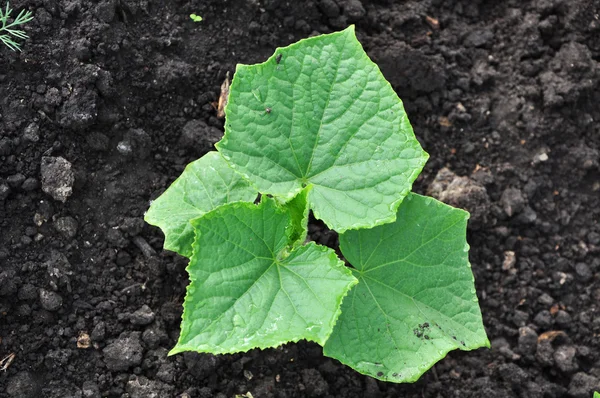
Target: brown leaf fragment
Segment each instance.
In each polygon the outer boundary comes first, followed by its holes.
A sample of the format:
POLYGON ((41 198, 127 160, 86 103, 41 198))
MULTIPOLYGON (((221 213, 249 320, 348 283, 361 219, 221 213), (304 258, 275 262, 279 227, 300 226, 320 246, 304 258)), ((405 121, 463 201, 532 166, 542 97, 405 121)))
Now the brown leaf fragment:
POLYGON ((14 353, 12 353, 0 360, 0 371, 6 371, 11 364, 14 360, 16 356, 16 354, 14 353))
POLYGON ((217 118, 221 119, 225 117, 225 108, 228 102, 229 89, 230 85, 229 72, 227 72, 224 80, 221 86, 221 91, 218 102, 217 111, 217 118))
POLYGON ((439 20, 435 18, 428 16, 426 16, 426 21, 432 29, 439 29, 439 20))
POLYGON ((542 341, 547 340, 551 341, 551 342, 557 338, 561 337, 562 338, 566 338, 567 336, 565 332, 561 331, 549 331, 542 333, 538 338, 538 343, 542 341))

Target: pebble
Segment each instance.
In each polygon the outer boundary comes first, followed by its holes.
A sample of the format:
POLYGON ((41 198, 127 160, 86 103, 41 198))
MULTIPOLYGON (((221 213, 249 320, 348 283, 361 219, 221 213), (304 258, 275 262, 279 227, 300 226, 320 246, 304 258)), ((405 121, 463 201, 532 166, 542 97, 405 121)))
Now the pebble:
POLYGON ((490 30, 484 29, 482 30, 476 30, 470 33, 465 37, 463 41, 463 45, 467 47, 482 47, 486 45, 491 42, 494 38, 494 33, 490 30))
POLYGON ((566 328, 571 326, 572 318, 569 313, 563 310, 559 310, 556 314, 555 319, 556 323, 562 328, 566 328))
POLYGON ((41 305, 45 310, 52 312, 58 310, 62 306, 63 300, 61 296, 55 292, 46 290, 41 288, 39 292, 39 297, 41 305))
POLYGON ((54 228, 66 238, 68 239, 72 239, 77 235, 78 223, 73 217, 67 216, 65 217, 60 217, 54 221, 54 228))
POLYGON ((544 306, 550 306, 554 303, 554 299, 548 294, 546 293, 544 293, 538 297, 538 303, 544 306))
POLYGON ((538 342, 535 356, 536 360, 540 364, 545 367, 550 367, 554 365, 554 349, 552 345, 552 342, 548 340, 543 339, 538 342))
POLYGON ((98 385, 94 382, 90 380, 83 382, 82 390, 83 398, 101 398, 101 396, 98 385))
POLYGON ((173 388, 165 385, 158 381, 148 379, 142 376, 139 377, 135 376, 130 380, 128 381, 126 389, 129 397, 133 398, 164 397, 171 396, 166 389, 170 390, 173 388))
POLYGON ((72 187, 75 179, 71 164, 65 159, 61 157, 42 157, 41 168, 41 174, 42 190, 51 196, 55 199, 64 203, 72 193, 72 187))
POLYGON ((551 327, 553 323, 553 319, 551 313, 547 310, 541 310, 534 318, 534 323, 538 326, 539 326, 543 328, 547 328, 551 327))
POLYGON ((92 341, 96 342, 100 342, 104 340, 106 335, 106 325, 104 321, 100 321, 95 325, 90 337, 91 337, 92 341))
POLYGON ((39 130, 40 130, 39 126, 35 123, 31 123, 24 129, 23 138, 25 141, 34 142, 38 142, 40 137, 39 136, 39 130))
POLYGON ((508 188, 503 191, 500 200, 500 204, 506 214, 510 217, 522 211, 525 205, 525 199, 522 193, 519 189, 513 188, 508 188))
POLYGON ((512 383, 516 385, 524 385, 529 378, 529 375, 521 368, 517 365, 513 363, 501 364, 503 365, 498 366, 498 371, 501 378, 506 381, 512 383))
POLYGON ((30 177, 25 180, 21 186, 21 188, 25 191, 30 192, 35 190, 39 187, 39 183, 37 179, 30 177))
POLYGON ((567 373, 572 373, 578 370, 578 365, 575 357, 577 352, 576 347, 572 346, 565 345, 557 348, 553 356, 554 361, 556 365, 562 372, 567 373))
POLYGON ((532 355, 536 353, 538 335, 535 330, 529 327, 526 326, 519 328, 518 349, 521 354, 526 355, 532 355))
POLYGON ((8 183, 11 188, 15 189, 21 187, 21 186, 26 179, 26 178, 23 174, 19 173, 7 177, 6 182, 8 183))
POLYGON ((319 7, 321 11, 326 17, 331 18, 335 18, 339 16, 340 14, 340 8, 337 3, 333 0, 320 0, 318 4, 319 7))
POLYGON ((142 361, 143 349, 140 340, 140 332, 133 332, 129 334, 123 334, 116 340, 103 349, 103 351, 105 364, 110 371, 125 371, 134 366, 140 365, 142 361))
POLYGON ((0 156, 5 156, 10 155, 12 147, 12 141, 7 138, 4 138, 0 139, 0 156))
POLYGON ((522 327, 526 325, 528 321, 530 315, 526 312, 518 310, 514 310, 512 317, 512 322, 518 327, 522 327))
POLYGON ((600 391, 600 380, 593 376, 587 374, 583 372, 577 372, 572 378, 568 388, 568 392, 570 397, 575 398, 590 398, 593 391, 600 391))
POLYGON ((590 281, 593 277, 593 273, 588 265, 584 263, 577 263, 575 266, 576 275, 579 280, 583 282, 587 282, 590 281))
POLYGON ((486 223, 490 209, 490 200, 485 187, 480 183, 475 180, 465 176, 460 177, 447 168, 442 168, 438 173, 431 184, 428 189, 428 194, 447 204, 464 209, 470 212, 469 226, 475 230, 486 223))
POLYGON ((355 22, 361 19, 366 16, 366 11, 363 5, 360 0, 341 0, 343 11, 344 16, 346 16, 350 22, 355 22))
POLYGON ((135 325, 147 325, 153 322, 155 318, 155 314, 152 311, 147 305, 143 305, 142 307, 133 313, 130 317, 130 322, 135 325))
POLYGON ((2 201, 6 199, 9 195, 11 191, 10 187, 8 185, 4 184, 0 184, 0 201, 2 201))

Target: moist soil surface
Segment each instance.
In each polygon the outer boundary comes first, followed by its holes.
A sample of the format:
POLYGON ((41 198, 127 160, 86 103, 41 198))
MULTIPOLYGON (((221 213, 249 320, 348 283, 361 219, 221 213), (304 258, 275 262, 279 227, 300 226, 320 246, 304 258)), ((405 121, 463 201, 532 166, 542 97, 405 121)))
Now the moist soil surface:
MULTIPOLYGON (((591 397, 594 389, 600 390, 600 154, 600 2, 593 0, 486 1, 482 0, 314 0, 298 1, 274 0, 14 0, 11 7, 32 10, 36 18, 24 27, 29 35, 20 54, 0 47, 0 361, 0 397, 229 397, 250 393, 255 397, 591 397), (144 212, 189 163, 209 151, 224 132, 214 106, 227 73, 233 74, 236 64, 263 62, 275 49, 308 36, 338 30, 355 23, 359 40, 402 98, 418 139, 431 157, 414 189, 472 211, 468 234, 471 261, 484 321, 493 348, 451 353, 415 383, 400 385, 367 378, 323 355, 319 345, 305 342, 235 355, 183 354, 166 357, 177 338, 187 278, 185 259, 162 249, 163 234, 142 221, 144 212), (205 18, 194 24, 191 12, 205 18)), ((335 244, 336 236, 315 222, 310 231, 316 241, 335 244)))

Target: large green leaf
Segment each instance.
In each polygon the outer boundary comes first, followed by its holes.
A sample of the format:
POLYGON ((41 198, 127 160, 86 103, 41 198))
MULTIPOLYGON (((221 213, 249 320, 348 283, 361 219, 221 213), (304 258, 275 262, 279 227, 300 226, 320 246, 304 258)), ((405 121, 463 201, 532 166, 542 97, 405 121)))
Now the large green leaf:
POLYGON ((186 351, 221 353, 232 353, 257 348, 275 347, 287 342, 307 339, 323 345, 327 339, 339 314, 341 301, 356 280, 331 249, 311 243, 291 250, 290 229, 294 229, 289 212, 283 210, 271 199, 265 199, 258 206, 251 203, 235 203, 223 206, 192 222, 198 236, 193 245, 194 253, 187 268, 191 282, 187 289, 180 338, 170 354, 186 351))
POLYGON ((314 215, 338 232, 358 228, 366 228, 395 220, 397 207, 410 190, 428 157, 415 138, 401 101, 376 66, 368 57, 355 37, 354 27, 342 31, 303 40, 288 47, 278 49, 265 63, 254 65, 238 65, 230 90, 224 138, 216 146, 233 168, 255 184, 260 192, 290 200, 305 186, 312 185, 308 200, 314 215))
POLYGON ((469 262, 466 238, 467 213, 427 197, 411 194, 403 202, 399 209, 396 222, 367 230, 349 231, 340 236, 340 247, 347 260, 354 266, 353 273, 359 281, 342 303, 342 314, 324 348, 324 354, 337 359, 360 372, 382 380, 397 382, 412 382, 453 349, 469 350, 489 345, 483 325, 469 262))
POLYGON ((184 171, 160 197, 153 201, 145 216, 145 222, 160 227, 165 235, 164 247, 189 258, 192 254, 192 245, 194 238, 194 231, 189 221, 202 215, 224 204, 239 201, 253 201, 257 196, 257 191, 251 187, 240 175, 232 170, 217 152, 209 152, 201 158, 189 164, 184 171))

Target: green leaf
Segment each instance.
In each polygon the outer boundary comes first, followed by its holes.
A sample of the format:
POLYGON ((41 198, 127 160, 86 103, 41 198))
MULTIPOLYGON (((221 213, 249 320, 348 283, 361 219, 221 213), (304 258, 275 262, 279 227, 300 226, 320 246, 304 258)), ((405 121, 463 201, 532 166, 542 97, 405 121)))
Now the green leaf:
POLYGON ((190 14, 190 18, 191 18, 193 22, 200 22, 204 19, 200 16, 195 14, 190 14))
POLYGON ((594 392, 593 398, 600 398, 600 393, 596 392, 594 392))
POLYGON ((239 174, 234 172, 217 152, 209 152, 201 158, 189 164, 184 171, 160 197, 153 201, 145 216, 145 222, 160 227, 165 235, 164 247, 189 258, 192 254, 192 245, 194 238, 194 231, 189 221, 227 203, 239 201, 252 201, 257 197, 257 193, 239 174))
POLYGON ((401 101, 373 62, 369 59, 356 38, 354 28, 350 27, 344 31, 302 40, 285 48, 281 48, 264 63, 255 65, 238 65, 230 90, 224 138, 216 146, 230 164, 256 186, 261 193, 278 196, 288 201, 306 186, 313 186, 307 198, 314 215, 338 232, 358 228, 366 228, 393 221, 398 207, 422 169, 428 157, 415 138, 401 101))
POLYGON ((311 187, 307 187, 299 193, 289 202, 283 205, 290 212, 291 220, 290 240, 292 243, 293 247, 295 247, 303 244, 306 239, 308 230, 307 231, 308 225, 309 210, 307 198, 311 187))
POLYGON ((340 247, 345 257, 354 266, 353 273, 360 281, 343 301, 341 315, 330 338, 324 347, 324 354, 334 358, 364 374, 383 380, 395 382, 413 382, 452 349, 470 350, 489 345, 482 321, 469 262, 466 238, 467 213, 427 197, 411 194, 404 201, 399 209, 396 222, 366 230, 348 231, 340 236, 340 247))
POLYGON ((356 280, 331 249, 311 243, 293 250, 288 254, 289 239, 286 234, 292 222, 289 212, 282 210, 274 200, 267 198, 258 205, 240 202, 223 206, 192 222, 197 238, 194 243, 194 253, 187 268, 191 282, 187 289, 180 338, 170 354, 186 351, 221 353, 234 353, 256 348, 275 347, 287 342, 305 339, 324 345, 339 314, 341 301, 356 280))

